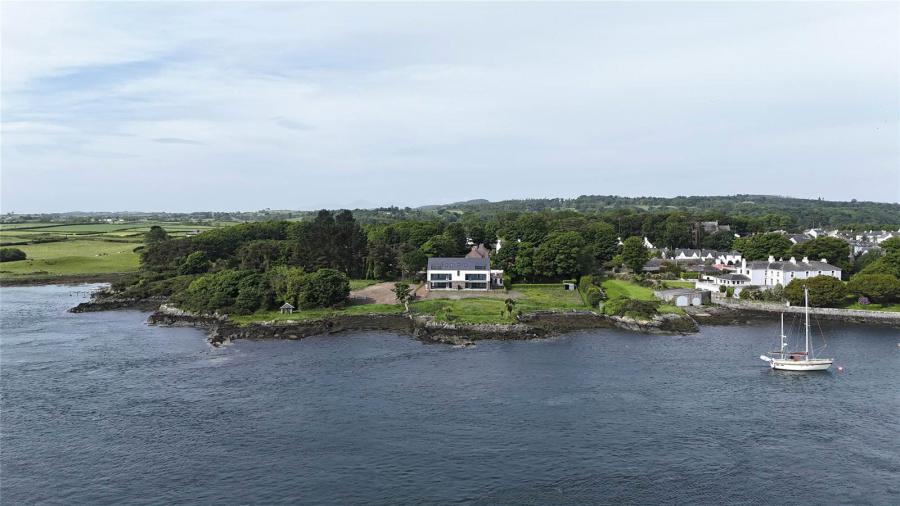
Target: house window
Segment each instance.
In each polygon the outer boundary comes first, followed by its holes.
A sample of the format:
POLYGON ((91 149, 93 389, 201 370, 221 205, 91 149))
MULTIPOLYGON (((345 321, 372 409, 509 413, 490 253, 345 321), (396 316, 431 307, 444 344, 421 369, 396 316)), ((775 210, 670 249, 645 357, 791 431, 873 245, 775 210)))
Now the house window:
POLYGON ((433 281, 447 281, 451 279, 451 275, 447 273, 445 274, 440 274, 432 273, 430 279, 433 281))
POLYGON ((488 278, 486 278, 486 274, 466 274, 465 276, 465 280, 468 281, 484 281, 488 278))
POLYGON ((431 284, 431 288, 434 289, 444 289, 449 288, 450 283, 444 282, 432 282, 431 284))
POLYGON ((468 289, 486 289, 488 285, 484 282, 466 282, 465 284, 465 288, 468 289))

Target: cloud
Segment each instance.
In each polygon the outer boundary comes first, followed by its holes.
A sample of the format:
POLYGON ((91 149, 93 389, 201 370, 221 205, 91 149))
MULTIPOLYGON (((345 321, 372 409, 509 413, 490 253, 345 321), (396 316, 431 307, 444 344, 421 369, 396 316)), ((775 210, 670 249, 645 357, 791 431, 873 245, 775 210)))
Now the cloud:
POLYGON ((175 138, 156 138, 152 140, 157 143, 168 144, 173 144, 196 145, 203 145, 205 143, 189 139, 175 138))
POLYGON ((274 117, 273 120, 276 124, 282 127, 287 129, 300 131, 304 130, 308 130, 312 129, 312 127, 301 122, 282 117, 274 117))
POLYGON ((900 200, 898 129, 898 6, 894 4, 736 4, 395 4, 241 3, 172 5, 167 3, 6 3, 2 4, 2 199, 4 207, 33 211, 104 208, 189 209, 263 208, 306 208, 362 202, 414 205, 483 197, 494 199, 605 193, 632 195, 767 193, 842 199, 900 200), (190 190, 143 191, 168 177, 184 181, 190 190), (430 187, 428 181, 445 181, 447 173, 467 183, 430 187), (197 146, 192 149, 161 149, 160 144, 197 146), (101 153, 128 154, 128 158, 96 158, 101 153), (41 19, 40 33, 34 31, 31 19, 41 19))

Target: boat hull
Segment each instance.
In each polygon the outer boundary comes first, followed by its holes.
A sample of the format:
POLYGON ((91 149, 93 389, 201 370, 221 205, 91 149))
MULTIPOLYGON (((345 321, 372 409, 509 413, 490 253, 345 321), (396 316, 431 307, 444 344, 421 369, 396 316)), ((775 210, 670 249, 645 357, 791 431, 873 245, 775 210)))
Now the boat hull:
POLYGON ((833 359, 790 360, 774 359, 770 361, 770 367, 776 370, 799 371, 822 371, 826 370, 833 364, 833 359))

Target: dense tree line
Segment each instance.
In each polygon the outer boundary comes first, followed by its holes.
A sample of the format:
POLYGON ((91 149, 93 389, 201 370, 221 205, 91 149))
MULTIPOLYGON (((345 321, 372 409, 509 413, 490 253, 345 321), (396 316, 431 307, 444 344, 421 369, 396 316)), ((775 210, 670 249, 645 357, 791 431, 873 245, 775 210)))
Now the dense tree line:
MULTIPOLYGON (((186 307, 201 310, 229 309, 240 312, 272 308, 286 301, 298 307, 315 307, 339 304, 347 297, 347 279, 356 278, 388 280, 413 279, 425 268, 429 256, 464 256, 473 242, 493 249, 500 238, 502 247, 491 255, 492 267, 504 270, 511 281, 559 281, 623 265, 638 273, 651 254, 643 245, 644 236, 659 247, 680 248, 698 245, 741 251, 748 260, 807 256, 816 260, 823 258, 841 267, 848 276, 858 273, 900 276, 899 254, 890 248, 850 259, 848 244, 836 238, 823 238, 796 245, 774 230, 789 227, 792 218, 768 214, 751 218, 680 211, 637 211, 626 208, 590 213, 571 210, 527 212, 501 212, 491 215, 464 213, 429 218, 360 223, 351 211, 320 211, 307 220, 252 222, 213 229, 192 237, 170 237, 162 228, 154 227, 146 235, 141 254, 141 274, 127 285, 135 293, 172 295, 186 307), (704 234, 697 220, 712 218, 735 229, 704 234), (733 231, 760 232, 735 239, 733 231)), ((871 291, 871 300, 889 300, 891 291, 871 291)))

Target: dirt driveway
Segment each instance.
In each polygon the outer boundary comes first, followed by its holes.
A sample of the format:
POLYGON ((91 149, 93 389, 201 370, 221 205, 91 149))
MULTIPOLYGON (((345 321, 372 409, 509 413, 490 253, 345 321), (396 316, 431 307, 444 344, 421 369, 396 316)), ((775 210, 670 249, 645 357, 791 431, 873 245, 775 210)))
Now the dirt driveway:
POLYGON ((394 287, 394 282, 381 282, 355 291, 351 291, 350 296, 351 301, 358 304, 397 304, 397 300, 393 291, 394 287))

